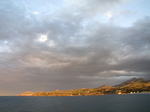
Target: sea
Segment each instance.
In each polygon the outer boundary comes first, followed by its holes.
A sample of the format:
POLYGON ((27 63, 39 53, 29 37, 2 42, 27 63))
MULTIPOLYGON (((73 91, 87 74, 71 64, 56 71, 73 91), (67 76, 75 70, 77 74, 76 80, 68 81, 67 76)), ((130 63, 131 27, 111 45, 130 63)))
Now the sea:
POLYGON ((150 112, 150 94, 127 94, 123 95, 110 95, 90 96, 66 96, 46 97, 22 96, 0 96, 0 112, 150 112))

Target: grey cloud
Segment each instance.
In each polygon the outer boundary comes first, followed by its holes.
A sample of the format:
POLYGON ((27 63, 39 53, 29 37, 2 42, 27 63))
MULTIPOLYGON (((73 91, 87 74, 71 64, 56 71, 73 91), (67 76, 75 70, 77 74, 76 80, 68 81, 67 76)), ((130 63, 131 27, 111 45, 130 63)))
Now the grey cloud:
POLYGON ((148 50, 150 46, 149 47, 150 40, 149 35, 150 37, 150 32, 149 34, 150 28, 149 30, 150 24, 149 17, 145 17, 145 18, 136 22, 133 27, 127 29, 127 34, 125 38, 127 43, 131 48, 132 49, 137 51, 140 50, 145 50, 143 49, 147 50, 146 49, 148 50))
POLYGON ((144 72, 149 73, 150 72, 149 69, 150 61, 149 63, 150 60, 146 57, 142 56, 144 57, 136 58, 135 56, 131 58, 130 58, 123 62, 117 65, 116 68, 119 69, 130 71, 140 72, 144 72))
POLYGON ((0 38, 4 40, 5 39, 9 38, 9 39, 13 38, 17 35, 17 29, 20 23, 20 20, 24 19, 24 15, 25 13, 24 8, 18 5, 17 5, 11 1, 10 0, 8 1, 4 1, 6 2, 2 1, 0 2, 1 6, 2 6, 0 10, 0 17, 1 15, 0 22, 1 31, 0 34, 1 34, 0 38), (16 31, 14 31, 15 29, 16 31))
POLYGON ((93 1, 87 0, 81 0, 83 1, 77 0, 64 0, 67 2, 73 4, 74 8, 76 8, 79 12, 80 13, 84 13, 84 15, 88 16, 95 15, 96 13, 108 11, 108 9, 109 9, 116 5, 117 4, 121 3, 123 1, 119 0, 91 0, 93 1))

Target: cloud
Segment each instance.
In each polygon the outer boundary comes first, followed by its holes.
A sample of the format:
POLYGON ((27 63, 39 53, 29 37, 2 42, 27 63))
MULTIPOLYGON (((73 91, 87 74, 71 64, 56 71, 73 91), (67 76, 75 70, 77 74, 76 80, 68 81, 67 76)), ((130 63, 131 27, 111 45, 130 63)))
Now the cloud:
POLYGON ((135 51, 139 50, 143 50, 141 49, 145 50, 149 48, 149 43, 150 41, 149 34, 150 36, 149 32, 149 28, 150 24, 149 17, 145 17, 144 19, 137 21, 134 25, 134 27, 129 28, 127 32, 128 32, 127 36, 126 34, 127 38, 124 38, 130 41, 127 41, 130 46, 130 48, 134 49, 132 50, 138 49, 135 51), (131 39, 128 39, 129 38, 131 39))
POLYGON ((83 1, 75 0, 64 0, 65 2, 70 3, 74 6, 76 6, 74 7, 78 9, 77 10, 81 11, 79 12, 84 12, 86 14, 94 13, 94 14, 102 11, 106 11, 117 4, 118 4, 122 1, 118 0, 92 0, 94 1, 86 0, 81 0, 83 1))
MULTIPOLYGON (((37 91, 47 91, 57 89, 72 89, 86 87, 98 87, 103 84, 107 84, 114 85, 119 78, 142 77, 149 78, 150 54, 149 50, 150 44, 150 33, 149 29, 150 21, 149 17, 143 17, 143 19, 137 21, 131 26, 126 28, 109 22, 96 21, 94 16, 91 15, 99 16, 99 12, 106 13, 109 19, 113 16, 112 12, 108 10, 108 7, 112 8, 122 3, 122 1, 116 0, 107 0, 103 1, 98 0, 90 1, 85 0, 81 1, 77 0, 65 0, 61 6, 61 10, 57 9, 57 12, 53 13, 46 12, 38 14, 33 14, 33 9, 27 8, 26 3, 22 2, 1 1, 0 3, 3 7, 0 8, 0 29, 1 27, 0 36, 0 73, 1 85, 5 85, 1 90, 15 94, 17 90, 18 93, 26 90, 37 91), (11 85, 12 90, 7 90, 4 88, 10 88, 11 85), (73 5, 74 7, 70 9, 73 5), (18 4, 22 3, 22 5, 18 4), (14 92, 10 92, 14 90, 14 92)), ((30 6, 34 5, 35 1, 34 2, 29 5, 30 6)), ((56 5, 53 1, 51 4, 56 5)))

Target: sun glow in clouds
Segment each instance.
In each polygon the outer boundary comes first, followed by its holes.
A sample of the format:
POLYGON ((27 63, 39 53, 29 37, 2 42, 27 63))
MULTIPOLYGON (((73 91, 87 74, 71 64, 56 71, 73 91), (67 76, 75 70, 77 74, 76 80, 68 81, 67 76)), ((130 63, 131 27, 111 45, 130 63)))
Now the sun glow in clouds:
POLYGON ((38 37, 38 41, 41 42, 46 42, 48 40, 47 35, 41 35, 38 37))
POLYGON ((40 12, 36 11, 32 13, 38 15, 40 14, 40 12))
POLYGON ((56 45, 55 41, 53 40, 49 40, 46 34, 40 34, 40 36, 39 34, 37 38, 38 39, 34 40, 40 43, 43 43, 48 46, 51 47, 55 47, 56 45))
POLYGON ((108 19, 109 19, 113 17, 113 16, 112 12, 109 11, 104 14, 108 19))

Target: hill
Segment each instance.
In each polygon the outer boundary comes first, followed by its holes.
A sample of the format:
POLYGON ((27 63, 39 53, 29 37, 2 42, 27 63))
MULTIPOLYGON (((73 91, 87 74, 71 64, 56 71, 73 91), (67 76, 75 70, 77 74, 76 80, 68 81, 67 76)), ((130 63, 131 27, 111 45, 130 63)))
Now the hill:
POLYGON ((104 89, 113 88, 113 87, 106 85, 102 85, 104 86, 100 86, 99 88, 104 89))
POLYGON ((137 83, 145 83, 149 82, 149 81, 142 78, 132 78, 132 79, 125 81, 120 84, 113 86, 116 87, 120 87, 124 86, 128 84, 137 83))
POLYGON ((29 91, 25 91, 27 92, 24 92, 16 96, 33 96, 34 92, 29 91))
POLYGON ((100 87, 96 88, 85 88, 70 90, 61 91, 59 90, 44 92, 34 92, 36 93, 28 91, 20 94, 16 96, 82 96, 97 95, 114 94, 124 94, 133 93, 146 92, 150 92, 150 81, 148 80, 146 80, 142 78, 132 78, 132 79, 125 81, 122 83, 112 87, 107 85, 104 85, 100 87))

